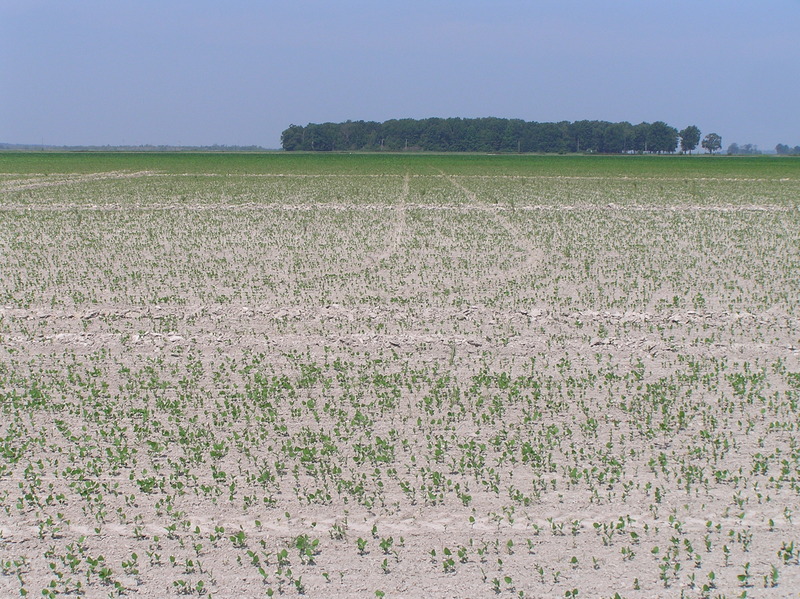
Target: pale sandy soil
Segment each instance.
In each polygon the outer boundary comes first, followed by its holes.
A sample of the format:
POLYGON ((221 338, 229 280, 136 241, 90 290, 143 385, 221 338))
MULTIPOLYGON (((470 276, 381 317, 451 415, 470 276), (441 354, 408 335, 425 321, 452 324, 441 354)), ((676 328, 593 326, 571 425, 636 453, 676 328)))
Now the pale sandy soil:
MULTIPOLYGON (((443 175, 376 178, 353 191, 334 177, 250 177, 221 184, 146 173, 103 173, 98 175, 6 179, 0 193, 0 402, 0 596, 76 595, 261 597, 265 596, 372 597, 585 597, 800 597, 800 311, 800 213, 780 188, 761 197, 725 196, 715 202, 669 203, 651 186, 634 206, 589 180, 538 181, 535 194, 510 186, 514 207, 487 200, 488 191, 516 181, 443 175)), ((754 182, 723 181, 723 191, 754 182)))

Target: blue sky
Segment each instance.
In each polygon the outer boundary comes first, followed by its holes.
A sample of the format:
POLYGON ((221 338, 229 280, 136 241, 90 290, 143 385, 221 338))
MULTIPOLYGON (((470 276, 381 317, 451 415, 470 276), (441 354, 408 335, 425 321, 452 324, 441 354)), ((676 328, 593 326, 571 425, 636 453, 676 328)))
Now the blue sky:
POLYGON ((753 143, 770 150, 777 142, 800 145, 800 0, 729 1, 709 0, 487 0, 323 1, 219 0, 0 0, 0 141, 14 143, 79 144, 253 144, 278 148, 281 131, 292 123, 401 118, 502 116, 540 121, 595 119, 634 122, 663 120, 680 129, 689 124, 723 135, 723 145, 753 143))

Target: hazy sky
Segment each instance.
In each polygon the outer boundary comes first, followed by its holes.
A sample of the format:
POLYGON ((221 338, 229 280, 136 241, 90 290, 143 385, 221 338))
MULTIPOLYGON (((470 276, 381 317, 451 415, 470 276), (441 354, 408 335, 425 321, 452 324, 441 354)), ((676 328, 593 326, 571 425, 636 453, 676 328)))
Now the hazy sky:
POLYGON ((633 122, 663 120, 680 129, 690 124, 722 134, 724 147, 734 141, 771 149, 777 142, 800 145, 800 0, 396 0, 285 0, 0 0, 0 142, 61 144, 253 144, 278 148, 282 129, 293 123, 401 118, 498 116, 540 121, 595 119, 633 122))

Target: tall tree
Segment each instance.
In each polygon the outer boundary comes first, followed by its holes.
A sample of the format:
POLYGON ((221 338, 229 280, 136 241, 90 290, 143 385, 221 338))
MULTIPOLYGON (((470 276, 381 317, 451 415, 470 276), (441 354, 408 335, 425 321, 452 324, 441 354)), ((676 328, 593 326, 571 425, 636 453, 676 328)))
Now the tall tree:
POLYGON ((630 125, 627 123, 606 123, 603 135, 603 145, 600 152, 607 153, 622 153, 627 149, 625 145, 626 139, 626 130, 630 125))
POLYGON ((722 137, 715 133, 708 133, 703 139, 701 144, 703 148, 707 150, 709 153, 713 153, 718 150, 722 147, 722 137))
POLYGON ((283 149, 289 151, 304 149, 303 146, 305 130, 303 127, 292 124, 289 128, 282 132, 281 141, 283 149))
POLYGON ((701 133, 698 127, 693 125, 691 125, 679 132, 681 151, 691 153, 697 146, 700 142, 701 133))
POLYGON ((678 133, 676 129, 661 121, 657 121, 652 123, 648 132, 647 140, 648 150, 652 152, 674 152, 678 144, 678 133))
POLYGON ((631 143, 631 149, 639 153, 648 151, 647 142, 648 135, 650 128, 650 123, 642 122, 632 127, 630 135, 631 143))
POLYGON ((779 144, 775 147, 777 155, 795 155, 800 154, 800 146, 796 146, 793 148, 785 144, 779 144))

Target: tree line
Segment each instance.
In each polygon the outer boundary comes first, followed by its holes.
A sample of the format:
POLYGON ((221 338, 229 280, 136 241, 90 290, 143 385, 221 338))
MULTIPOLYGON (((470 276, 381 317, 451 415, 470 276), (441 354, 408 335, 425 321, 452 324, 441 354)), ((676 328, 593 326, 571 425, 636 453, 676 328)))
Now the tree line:
POLYGON ((800 145, 795 146, 791 147, 785 144, 780 144, 780 143, 776 145, 775 151, 779 155, 800 155, 800 145))
MULTIPOLYGON (((614 123, 603 121, 528 122, 523 120, 488 117, 468 119, 456 118, 398 119, 383 122, 365 121, 348 121, 341 123, 310 123, 304 126, 290 125, 281 135, 282 148, 287 151, 424 151, 447 152, 548 153, 675 153, 680 146, 680 152, 693 152, 701 142, 699 128, 691 125, 680 131, 662 121, 633 125, 627 122, 614 123)), ((721 149, 721 137, 712 132, 702 140, 702 147, 711 153, 721 149)))
MULTIPOLYGON (((740 144, 734 142, 727 147, 727 155, 744 155, 748 156, 757 155, 761 155, 764 153, 759 149, 757 145, 748 143, 740 145, 740 144)), ((800 155, 800 146, 791 147, 785 144, 778 143, 775 148, 775 154, 783 156, 793 156, 800 155)))

